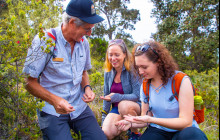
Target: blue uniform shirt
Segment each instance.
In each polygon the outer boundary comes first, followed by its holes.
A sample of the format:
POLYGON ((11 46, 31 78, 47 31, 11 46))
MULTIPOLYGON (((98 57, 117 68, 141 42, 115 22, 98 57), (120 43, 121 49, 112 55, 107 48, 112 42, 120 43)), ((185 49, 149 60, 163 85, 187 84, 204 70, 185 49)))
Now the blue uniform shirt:
MULTIPOLYGON (((41 87, 42 86, 53 94, 54 94, 67 100, 74 108, 76 110, 70 113, 71 120, 77 117, 86 109, 87 105, 82 99, 84 93, 82 88, 80 84, 81 84, 83 71, 91 69, 91 64, 89 43, 85 37, 83 37, 82 41, 75 44, 74 51, 71 57, 71 47, 69 43, 65 39, 62 33, 61 26, 55 28, 57 39, 56 46, 54 52, 57 58, 63 58, 63 62, 53 61, 52 58, 50 60, 50 54, 45 53, 41 51, 41 46, 46 47, 45 42, 39 39, 37 34, 32 43, 32 47, 29 48, 23 72, 34 78, 38 78, 39 74, 42 72, 40 80, 41 87), (46 65, 47 61, 49 63, 46 65)), ((60 114, 56 113, 55 108, 47 102, 46 103, 42 110, 43 111, 51 115, 60 116, 60 114)), ((46 31, 52 33, 50 29, 46 31)), ((53 50, 53 46, 49 49, 53 50)), ((47 40, 49 38, 46 34, 47 40)))

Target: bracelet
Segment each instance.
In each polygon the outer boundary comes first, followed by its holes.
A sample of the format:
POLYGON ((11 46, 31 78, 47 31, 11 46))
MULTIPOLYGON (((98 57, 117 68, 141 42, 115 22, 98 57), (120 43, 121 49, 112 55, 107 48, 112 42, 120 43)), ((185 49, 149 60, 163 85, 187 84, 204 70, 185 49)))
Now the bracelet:
POLYGON ((102 114, 103 113, 107 115, 108 113, 104 110, 102 110, 102 114))
POLYGON ((86 87, 90 87, 91 91, 92 89, 90 85, 86 85, 84 88, 84 93, 86 88, 86 87))

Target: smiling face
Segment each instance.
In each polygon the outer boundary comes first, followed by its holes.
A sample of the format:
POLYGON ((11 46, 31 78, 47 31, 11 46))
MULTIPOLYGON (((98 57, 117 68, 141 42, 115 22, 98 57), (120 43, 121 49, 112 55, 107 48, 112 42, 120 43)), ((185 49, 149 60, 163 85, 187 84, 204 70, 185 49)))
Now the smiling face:
POLYGON ((137 69, 138 67, 139 74, 143 76, 144 78, 149 79, 153 79, 158 76, 159 76, 158 69, 158 64, 156 63, 154 63, 148 59, 145 55, 146 54, 141 54, 143 55, 135 56, 135 62, 137 69))
POLYGON ((92 32, 92 28, 94 27, 94 24, 85 24, 85 25, 77 27, 76 26, 75 34, 74 39, 75 37, 75 41, 80 42, 83 36, 87 35, 90 36, 92 32))
POLYGON ((82 37, 86 35, 90 36, 92 32, 92 28, 94 27, 94 24, 91 24, 87 23, 81 26, 77 26, 75 22, 74 24, 74 19, 71 19, 69 23, 70 28, 68 29, 69 31, 69 37, 71 37, 74 41, 79 42, 81 41, 82 37))
POLYGON ((113 67, 117 70, 118 69, 122 69, 124 61, 124 60, 126 56, 123 52, 120 46, 118 45, 111 45, 108 49, 108 57, 109 61, 113 67))

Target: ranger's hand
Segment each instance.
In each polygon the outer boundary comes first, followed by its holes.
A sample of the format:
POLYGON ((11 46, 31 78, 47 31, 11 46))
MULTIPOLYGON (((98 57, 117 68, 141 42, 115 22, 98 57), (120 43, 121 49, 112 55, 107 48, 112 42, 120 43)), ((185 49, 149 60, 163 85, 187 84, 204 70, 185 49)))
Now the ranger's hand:
POLYGON ((68 101, 62 98, 57 96, 55 100, 52 105, 53 105, 57 113, 62 114, 68 114, 73 111, 75 111, 74 107, 69 104, 68 101))
POLYGON ((95 98, 95 94, 91 89, 91 87, 90 89, 89 87, 85 89, 85 94, 83 96, 82 100, 87 103, 92 102, 95 98))

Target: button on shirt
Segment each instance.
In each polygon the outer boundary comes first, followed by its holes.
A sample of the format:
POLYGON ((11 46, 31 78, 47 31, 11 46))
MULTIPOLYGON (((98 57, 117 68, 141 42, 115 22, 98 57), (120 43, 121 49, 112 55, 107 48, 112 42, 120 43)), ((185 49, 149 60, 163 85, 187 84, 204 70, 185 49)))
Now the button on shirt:
MULTIPOLYGON (((71 57, 71 47, 69 43, 65 39, 62 33, 61 26, 55 28, 56 34, 56 38, 57 40, 54 52, 57 58, 63 58, 62 62, 57 61, 53 61, 53 60, 50 54, 41 51, 41 45, 46 49, 45 41, 39 39, 37 34, 33 41, 31 49, 29 48, 23 72, 34 78, 38 78, 41 72, 42 72, 40 79, 40 84, 46 89, 52 93, 67 100, 74 108, 76 110, 70 113, 71 120, 77 117, 86 109, 87 105, 82 99, 84 93, 80 84, 81 84, 83 71, 91 69, 91 64, 89 43, 85 37, 83 37, 82 41, 75 43, 74 50, 71 57)), ((55 108, 47 102, 45 102, 45 105, 42 110, 43 111, 51 115, 60 116, 60 114, 56 113, 55 108)), ((52 33, 50 29, 46 31, 52 33)), ((53 51, 54 47, 49 48, 53 51)), ((49 36, 46 35, 46 38, 49 39, 49 36)))

